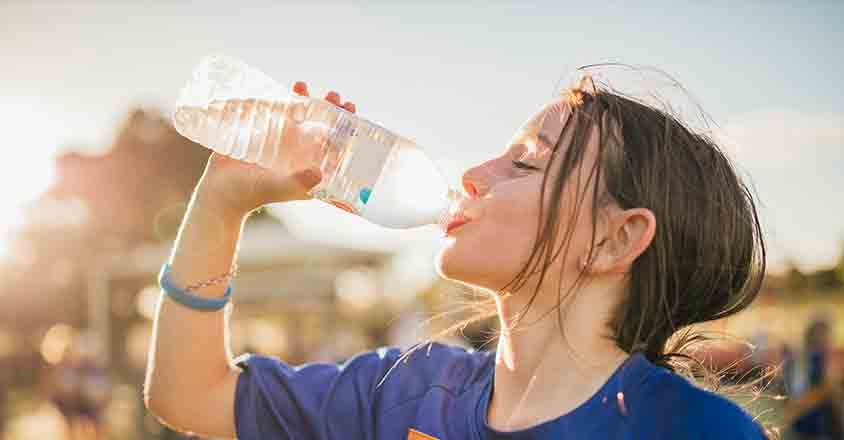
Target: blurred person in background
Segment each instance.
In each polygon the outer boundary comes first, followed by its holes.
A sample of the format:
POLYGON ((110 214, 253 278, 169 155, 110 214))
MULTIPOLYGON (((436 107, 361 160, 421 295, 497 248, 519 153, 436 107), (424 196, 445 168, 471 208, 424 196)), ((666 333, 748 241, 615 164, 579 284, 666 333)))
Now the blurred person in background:
MULTIPOLYGON (((228 345, 227 300, 241 228, 248 213, 267 203, 309 199, 308 191, 322 178, 317 170, 286 176, 214 153, 194 192, 169 261, 161 271, 162 294, 157 310, 145 386, 146 406, 169 426, 214 437, 309 439, 604 439, 762 439, 766 433, 744 410, 725 398, 692 383, 686 348, 701 335, 684 331, 691 325, 730 316, 746 308, 758 294, 764 272, 765 250, 753 197, 719 147, 665 111, 634 101, 590 80, 588 76, 579 85, 563 91, 521 125, 502 153, 466 171, 462 180, 468 199, 446 231, 446 240, 435 261, 440 275, 488 293, 480 319, 497 315, 500 329, 495 352, 476 352, 431 341, 404 352, 392 347, 360 354, 342 365, 316 363, 294 368, 277 359, 251 355, 233 361, 228 345)), ((354 113, 355 105, 331 91, 324 99, 354 113)), ((314 143, 291 127, 283 142, 314 143)), ((297 82, 293 91, 307 96, 307 85, 297 82)))
POLYGON ((93 440, 105 438, 103 412, 110 398, 111 385, 107 369, 99 359, 97 347, 92 336, 83 333, 74 337, 64 356, 49 372, 48 388, 51 399, 65 419, 68 429, 67 438, 71 440, 93 440))
POLYGON ((781 394, 787 394, 791 393, 794 385, 794 379, 796 376, 795 367, 796 360, 794 351, 790 344, 786 343, 783 343, 780 348, 781 370, 778 383, 778 392, 781 394))
POLYGON ((841 383, 836 383, 842 376, 832 373, 829 360, 831 346, 830 342, 831 330, 829 321, 821 317, 811 321, 805 331, 803 352, 793 356, 785 362, 783 370, 786 375, 787 393, 790 400, 786 408, 786 415, 789 420, 793 420, 790 427, 792 438, 800 440, 844 440, 844 428, 842 421, 841 383))

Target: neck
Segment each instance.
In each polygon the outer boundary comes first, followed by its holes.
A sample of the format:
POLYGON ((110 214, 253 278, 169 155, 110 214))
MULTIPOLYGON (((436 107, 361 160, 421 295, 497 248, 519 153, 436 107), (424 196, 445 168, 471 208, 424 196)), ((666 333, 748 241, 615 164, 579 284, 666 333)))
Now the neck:
MULTIPOLYGON (((526 428, 569 412, 590 398, 597 391, 628 356, 609 337, 606 327, 616 296, 603 292, 589 292, 581 290, 568 299, 559 309, 547 314, 553 304, 543 305, 536 302, 524 317, 518 320, 517 315, 523 309, 526 295, 514 294, 498 300, 501 334, 498 341, 494 379, 494 390, 488 409, 488 423, 497 430, 508 431, 526 428)), ((541 291, 536 299, 552 296, 556 299, 556 295, 544 295, 541 291)))

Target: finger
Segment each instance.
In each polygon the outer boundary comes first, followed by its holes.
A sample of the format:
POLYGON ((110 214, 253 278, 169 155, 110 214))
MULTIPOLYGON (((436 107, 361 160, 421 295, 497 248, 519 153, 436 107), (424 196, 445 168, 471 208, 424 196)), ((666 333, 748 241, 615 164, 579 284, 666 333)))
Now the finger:
POLYGON ((322 175, 319 169, 307 169, 302 171, 298 172, 293 176, 297 183, 301 185, 306 191, 317 185, 321 181, 322 175))
POLYGON ((352 102, 345 102, 342 107, 346 110, 352 113, 355 113, 356 111, 356 107, 354 103, 352 102))
POLYGON ((337 106, 340 106, 340 96, 337 92, 333 91, 329 91, 325 96, 325 100, 328 101, 337 106))
POLYGON ((307 84, 302 81, 298 81, 294 83, 293 88, 293 92, 300 95, 304 96, 308 96, 309 94, 307 88, 307 84))

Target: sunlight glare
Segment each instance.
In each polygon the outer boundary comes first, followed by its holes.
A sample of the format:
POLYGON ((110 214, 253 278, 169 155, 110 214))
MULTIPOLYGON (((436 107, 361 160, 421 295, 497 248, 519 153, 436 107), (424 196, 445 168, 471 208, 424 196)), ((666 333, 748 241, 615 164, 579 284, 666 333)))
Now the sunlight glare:
POLYGON ((59 363, 64 357, 71 344, 74 337, 75 330, 67 324, 59 323, 51 327, 46 333, 41 343, 40 351, 45 361, 49 364, 53 365, 59 363))
POLYGON ((7 148, 11 153, 8 160, 0 161, 0 198, 3 202, 2 215, 0 215, 0 231, 18 226, 22 219, 21 207, 26 202, 37 198, 48 188, 54 176, 54 168, 53 155, 62 140, 62 136, 53 115, 47 115, 37 97, 13 97, 0 102, 0 121, 4 122, 4 138, 7 148))

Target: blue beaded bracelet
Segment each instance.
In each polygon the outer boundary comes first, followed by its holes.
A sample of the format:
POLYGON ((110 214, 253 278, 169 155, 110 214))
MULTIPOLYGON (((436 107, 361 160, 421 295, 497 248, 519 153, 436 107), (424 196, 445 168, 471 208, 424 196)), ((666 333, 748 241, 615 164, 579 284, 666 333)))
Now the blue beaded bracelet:
POLYGON ((217 311, 223 308, 230 300, 232 293, 232 288, 231 281, 224 294, 221 298, 205 298, 190 293, 176 286, 173 282, 170 275, 170 268, 169 264, 164 264, 160 272, 158 281, 160 286, 170 299, 186 307, 200 311, 217 311))

